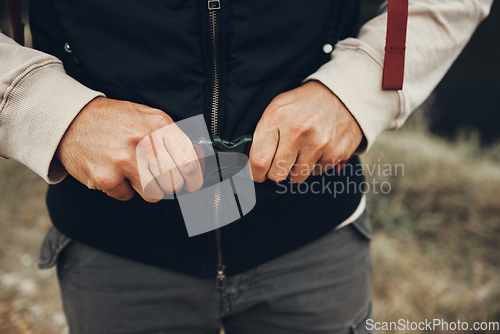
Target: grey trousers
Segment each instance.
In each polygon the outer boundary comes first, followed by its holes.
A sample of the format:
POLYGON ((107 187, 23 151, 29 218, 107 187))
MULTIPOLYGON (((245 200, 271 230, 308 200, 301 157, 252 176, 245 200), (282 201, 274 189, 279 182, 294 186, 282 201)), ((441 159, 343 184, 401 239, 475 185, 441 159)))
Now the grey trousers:
POLYGON ((56 231, 49 232, 43 245, 40 260, 40 267, 49 267, 56 262, 64 309, 71 334, 156 333, 197 334, 218 332, 221 317, 227 334, 250 334, 366 333, 365 323, 371 314, 370 290, 371 272, 369 241, 371 236, 368 218, 365 212, 355 223, 329 233, 318 240, 242 274, 228 278, 224 289, 220 295, 215 289, 215 279, 202 279, 117 257, 68 239, 56 231))

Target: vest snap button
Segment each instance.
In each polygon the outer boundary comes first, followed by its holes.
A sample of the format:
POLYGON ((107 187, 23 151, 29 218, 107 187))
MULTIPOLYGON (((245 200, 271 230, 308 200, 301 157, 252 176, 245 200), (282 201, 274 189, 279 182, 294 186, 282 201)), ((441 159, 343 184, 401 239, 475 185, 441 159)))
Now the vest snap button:
POLYGON ((333 51, 333 47, 332 45, 327 43, 323 45, 323 51, 325 54, 329 54, 333 51))
POLYGON ((70 53, 72 53, 72 50, 69 44, 67 43, 65 43, 64 48, 65 52, 70 53))

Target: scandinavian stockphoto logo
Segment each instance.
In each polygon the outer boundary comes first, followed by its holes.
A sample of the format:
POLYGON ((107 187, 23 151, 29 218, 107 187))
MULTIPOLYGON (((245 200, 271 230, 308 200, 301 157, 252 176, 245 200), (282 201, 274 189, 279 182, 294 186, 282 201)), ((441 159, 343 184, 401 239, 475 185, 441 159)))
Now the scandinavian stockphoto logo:
POLYGON ((158 130, 141 141, 138 145, 136 151, 141 185, 145 195, 151 198, 168 200, 177 198, 189 237, 211 231, 234 222, 250 212, 256 204, 255 189, 251 174, 248 158, 244 153, 231 150, 231 146, 227 146, 228 150, 221 149, 221 145, 215 145, 214 138, 210 138, 203 115, 198 115, 169 125, 158 130), (192 141, 203 173, 203 186, 198 191, 190 192, 183 189, 175 193, 169 193, 167 188, 176 190, 174 173, 178 173, 175 169, 182 170, 182 166, 175 166, 168 154, 168 148, 176 143, 169 142, 169 135, 180 130, 192 141))

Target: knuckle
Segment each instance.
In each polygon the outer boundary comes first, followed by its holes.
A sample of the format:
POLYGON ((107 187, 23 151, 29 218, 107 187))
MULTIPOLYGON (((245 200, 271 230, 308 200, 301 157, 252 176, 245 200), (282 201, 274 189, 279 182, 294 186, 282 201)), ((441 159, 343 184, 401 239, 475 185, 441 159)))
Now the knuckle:
POLYGON ((286 106, 277 106, 270 109, 270 116, 273 123, 276 124, 280 124, 283 118, 286 114, 287 108, 286 106))
POLYGON ((301 136, 309 134, 314 128, 310 123, 306 122, 295 122, 291 127, 291 131, 296 135, 301 136))
POLYGON ((323 137, 318 140, 317 139, 316 145, 317 149, 322 150, 326 149, 329 144, 329 140, 326 138, 323 137))
POLYGON ((152 115, 150 120, 152 123, 155 129, 157 129, 165 127, 173 123, 173 120, 165 113, 159 110, 157 114, 152 115))
POLYGON ((128 169, 131 165, 134 158, 129 152, 122 152, 114 155, 113 156, 111 161, 114 166, 120 169, 128 169))
POLYGON ((275 176, 273 177, 269 177, 269 179, 275 182, 279 182, 278 183, 283 181, 287 178, 285 177, 279 176, 275 176))
POLYGON ((99 175, 94 178, 94 183, 97 188, 106 192, 113 192, 116 188, 120 186, 123 181, 120 177, 118 177, 115 175, 99 175))
POLYGON ((181 173, 184 175, 192 175, 196 173, 199 169, 199 165, 198 161, 190 158, 191 159, 186 159, 183 164, 179 167, 181 173))
POLYGON ((117 194, 114 196, 113 197, 118 200, 123 201, 127 201, 131 200, 134 196, 134 193, 131 191, 129 191, 129 192, 117 194))
POLYGON ((340 157, 338 155, 334 154, 329 154, 331 155, 328 155, 322 159, 325 165, 326 164, 328 166, 332 166, 332 168, 336 165, 342 161, 340 157))
POLYGON ((289 92, 283 92, 278 95, 272 100, 271 104, 274 105, 278 106, 278 107, 287 105, 289 103, 292 101, 292 94, 289 94, 289 92))
POLYGON ((278 182, 284 181, 286 178, 288 176, 281 173, 274 172, 270 172, 269 174, 268 172, 268 178, 273 181, 278 182))
POLYGON ((134 128, 130 128, 129 130, 128 139, 128 143, 144 151, 151 149, 151 145, 152 145, 149 137, 148 132, 141 128, 136 127, 134 128))
POLYGON ((260 171, 261 171, 265 170, 268 166, 269 165, 267 159, 264 158, 260 156, 252 155, 250 159, 250 163, 251 163, 253 169, 260 171))

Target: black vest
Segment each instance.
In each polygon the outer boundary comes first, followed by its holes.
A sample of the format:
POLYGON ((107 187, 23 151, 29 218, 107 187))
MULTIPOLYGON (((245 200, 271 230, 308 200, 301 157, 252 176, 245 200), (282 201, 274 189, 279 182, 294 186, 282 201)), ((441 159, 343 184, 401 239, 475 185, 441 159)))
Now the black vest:
MULTIPOLYGON (((30 0, 30 15, 34 47, 62 59, 68 74, 89 87, 104 93, 109 97, 143 104, 164 110, 176 121, 203 113, 211 128, 215 75, 218 81, 217 132, 224 138, 231 139, 243 134, 252 134, 266 106, 279 93, 298 87, 304 78, 331 58, 323 52, 323 44, 332 44, 356 33, 359 3, 353 0, 313 0, 308 2, 284 0, 169 0, 163 1, 99 0, 30 0), (214 73, 214 56, 217 62, 217 73, 214 73)), ((113 254, 206 278, 216 276, 217 255, 214 231, 189 239, 177 201, 164 201, 149 205, 138 196, 127 202, 117 201, 100 192, 90 190, 69 176, 61 184, 50 186, 47 198, 48 207, 54 225, 69 237, 113 254)), ((247 216, 221 229, 221 247, 227 275, 234 275, 299 247, 325 234, 353 213, 362 195, 358 187, 364 179, 358 159, 354 158, 340 175, 310 177, 306 182, 316 190, 280 193, 284 188, 271 181, 256 185, 257 205, 247 216), (343 184, 345 191, 336 194, 320 188, 329 183, 333 186, 343 184)))

